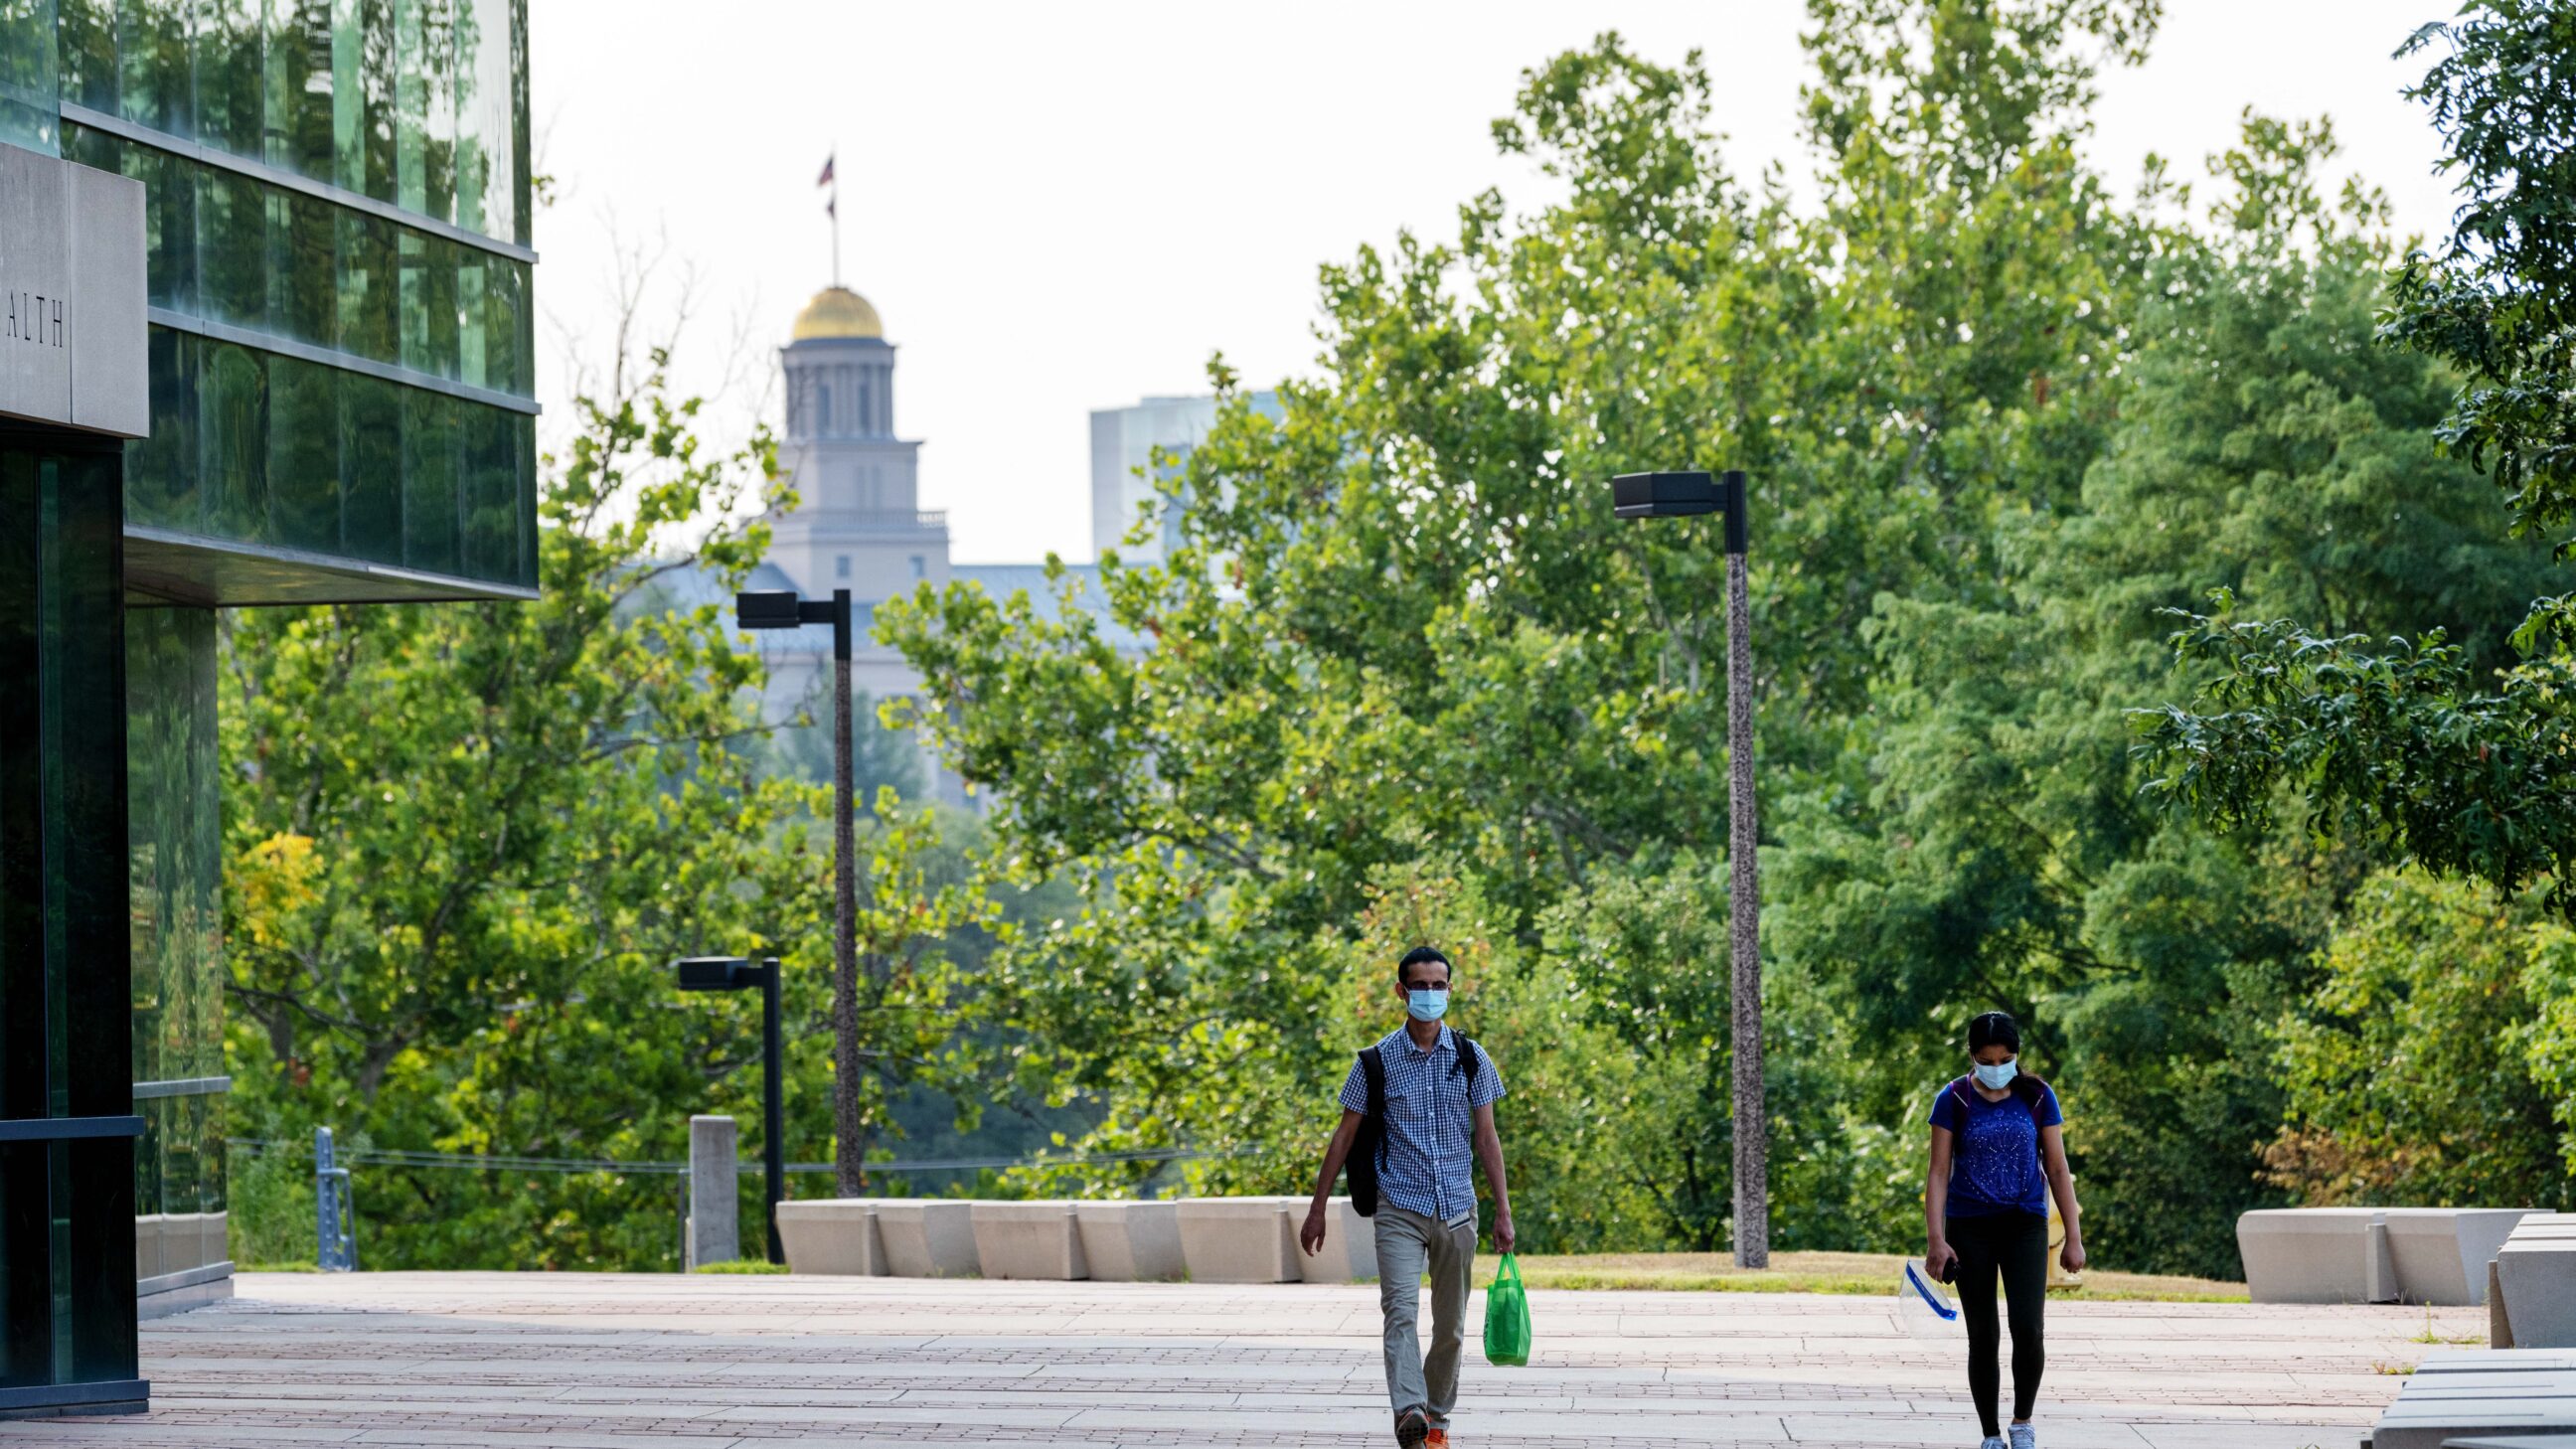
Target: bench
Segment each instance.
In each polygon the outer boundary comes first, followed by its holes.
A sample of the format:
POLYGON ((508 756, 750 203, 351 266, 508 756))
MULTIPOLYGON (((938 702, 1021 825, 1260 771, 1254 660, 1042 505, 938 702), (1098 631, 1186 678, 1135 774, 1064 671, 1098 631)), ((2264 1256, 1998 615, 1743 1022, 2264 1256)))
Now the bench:
POLYGON ((2240 1215, 2237 1233, 2250 1296, 2257 1303, 2412 1303, 2474 1306, 2486 1302, 2489 1276, 2484 1267, 2529 1212, 2519 1209, 2331 1207, 2259 1210, 2240 1215))
MULTIPOLYGON (((2425 1358, 2375 1425, 2368 1442, 2373 1449, 2458 1449, 2464 1441, 2576 1435, 2576 1355, 2553 1350, 2471 1350, 2434 1353, 2425 1358)), ((2576 1440, 2558 1438, 2558 1444, 2576 1444, 2576 1440)))
POLYGON ((2528 1214, 2492 1256, 2486 1268, 2492 1291, 2489 1301, 2490 1342, 2493 1347, 2538 1350, 2576 1348, 2576 1214, 2528 1214))

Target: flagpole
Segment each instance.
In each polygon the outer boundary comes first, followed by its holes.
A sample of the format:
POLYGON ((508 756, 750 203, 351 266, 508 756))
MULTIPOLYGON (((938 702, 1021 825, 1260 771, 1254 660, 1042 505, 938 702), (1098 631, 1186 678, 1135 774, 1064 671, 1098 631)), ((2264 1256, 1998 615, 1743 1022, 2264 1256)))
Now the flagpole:
POLYGON ((833 287, 838 288, 841 284, 840 266, 841 258, 840 231, 837 207, 838 188, 837 173, 837 141, 832 150, 832 165, 833 175, 830 211, 832 222, 832 244, 833 248, 832 267, 833 287))

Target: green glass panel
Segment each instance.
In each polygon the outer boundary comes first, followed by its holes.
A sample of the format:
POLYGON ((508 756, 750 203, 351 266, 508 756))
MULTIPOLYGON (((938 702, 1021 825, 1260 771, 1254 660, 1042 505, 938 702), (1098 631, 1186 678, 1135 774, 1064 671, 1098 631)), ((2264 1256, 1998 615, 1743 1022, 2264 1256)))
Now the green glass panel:
POLYGON ((200 474, 207 532, 224 538, 256 543, 271 542, 266 464, 268 444, 265 355, 235 344, 207 341, 200 382, 200 474))
POLYGON ((0 141, 50 155, 58 153, 60 117, 60 81, 58 69, 57 22, 54 0, 0 0, 0 141))
POLYGON ((194 172, 197 194, 196 219, 199 316, 256 329, 267 328, 268 217, 267 188, 244 176, 171 158, 173 167, 194 172))
POLYGON ((334 35, 330 0, 267 0, 263 109, 266 116, 264 158, 274 166, 324 183, 336 179, 334 35))
POLYGON ((118 64, 114 0, 56 0, 61 99, 112 115, 118 112, 118 64))
POLYGON ((510 258, 487 257, 484 263, 485 293, 483 303, 483 353, 487 386, 499 391, 525 395, 529 390, 529 379, 521 359, 521 334, 525 320, 526 267, 510 258))
POLYGON ((65 159, 111 173, 120 173, 122 168, 122 146, 117 137, 66 121, 62 134, 62 154, 65 159))
POLYGON ((396 134, 399 206, 442 221, 454 221, 456 135, 456 0, 394 0, 396 63, 396 134))
POLYGON ((400 360, 402 366, 436 376, 452 378, 458 375, 458 339, 457 272, 464 249, 450 240, 402 228, 397 239, 401 267, 400 308, 401 345, 400 360))
POLYGON ((516 434, 511 413, 486 405, 460 402, 456 408, 460 426, 460 455, 463 461, 463 496, 465 504, 464 572, 473 578, 513 580, 518 570, 516 434))
MULTIPOLYGON (((139 1218, 167 1212, 162 1192, 162 1162, 168 1099, 145 1099, 136 1104, 137 1113, 143 1120, 144 1132, 135 1145, 135 1210, 139 1218)), ((158 1273, 157 1255, 147 1256, 138 1243, 138 1269, 145 1277, 158 1273)))
POLYGON ((390 203, 397 199, 395 124, 395 56, 392 0, 331 0, 334 138, 334 179, 340 187, 390 203))
POLYGON ((481 253, 442 237, 424 237, 427 262, 424 272, 430 371, 443 378, 457 378, 460 370, 460 337, 462 318, 459 291, 461 273, 469 267, 479 270, 481 253))
POLYGON ((459 571, 459 507, 456 401, 441 394, 406 388, 399 390, 403 415, 402 433, 404 562, 412 568, 451 574, 459 571))
POLYGON ((219 768, 215 751, 215 637, 212 611, 182 608, 131 609, 126 615, 126 739, 134 1076, 139 1082, 220 1074, 219 768))
POLYGON ((192 313, 197 308, 197 192, 193 165, 169 153, 141 144, 121 145, 118 169, 144 185, 148 292, 151 305, 192 313))
POLYGON ((399 290, 395 265, 395 226, 371 216, 341 209, 335 217, 338 346, 341 350, 372 360, 391 363, 400 359, 397 324, 399 290))
POLYGON ((532 269, 528 263, 513 261, 508 264, 513 281, 510 296, 512 315, 510 322, 514 354, 512 391, 521 396, 533 396, 535 388, 534 343, 534 317, 532 269))
POLYGON ((345 371, 278 355, 267 360, 270 404, 266 476, 271 498, 273 541, 290 547, 337 554, 341 547, 338 482, 340 390, 345 371))
POLYGON ((524 588, 539 587, 539 534, 536 479, 537 453, 534 416, 516 413, 513 417, 515 484, 517 496, 519 558, 517 572, 511 581, 524 588))
MULTIPOLYGON (((228 1199, 227 1185, 228 1173, 226 1142, 227 1095, 218 1093, 197 1097, 202 1140, 207 1144, 201 1171, 198 1205, 201 1213, 219 1213, 227 1211, 228 1199)), ((206 1262, 218 1261, 225 1253, 225 1244, 221 1235, 215 1235, 204 1249, 206 1262)))
POLYGON ((193 67, 189 44, 190 12, 196 0, 118 0, 116 11, 117 50, 120 64, 119 112, 125 119, 182 137, 194 136, 193 67))
POLYGON ((521 245, 532 245, 533 191, 533 149, 528 87, 527 0, 510 0, 510 28, 511 124, 514 150, 513 185, 514 230, 511 238, 521 245))
POLYGON ((488 338, 486 255, 460 246, 456 251, 458 265, 454 280, 456 309, 458 315, 457 378, 477 387, 492 387, 486 346, 488 338))
MULTIPOLYGON (((199 1169, 201 1150, 202 1111, 194 1110, 201 1098, 185 1096, 165 1099, 169 1104, 164 1120, 162 1191, 167 1212, 194 1213, 200 1194, 199 1169)), ((164 1257, 194 1255, 184 1251, 164 1257)))
POLYGON ((517 95, 513 63, 521 44, 514 28, 519 15, 512 0, 453 0, 456 66, 456 224, 486 236, 514 240, 518 233, 518 140, 514 107, 517 95))
POLYGON ((239 156, 257 159, 265 155, 261 0, 199 0, 192 48, 197 137, 208 146, 239 156))
POLYGON ((339 346, 336 260, 337 217, 342 209, 318 198, 274 188, 270 190, 271 220, 268 284, 270 291, 269 311, 272 327, 285 337, 323 347, 339 346))
POLYGON ((358 373, 342 378, 340 440, 343 551, 350 556, 393 565, 404 562, 402 410, 401 398, 408 390, 383 380, 358 373))
POLYGON ((125 518, 137 525, 196 531, 202 527, 197 482, 199 465, 197 360, 201 341, 194 336, 154 326, 148 330, 148 368, 151 435, 127 444, 125 462, 125 518))

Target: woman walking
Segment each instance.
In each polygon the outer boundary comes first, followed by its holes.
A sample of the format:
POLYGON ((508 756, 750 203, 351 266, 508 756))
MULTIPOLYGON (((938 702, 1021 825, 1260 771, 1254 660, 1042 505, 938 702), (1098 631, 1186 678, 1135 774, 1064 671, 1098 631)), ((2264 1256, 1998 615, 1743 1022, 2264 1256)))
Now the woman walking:
POLYGON ((1973 1071, 1944 1085, 1932 1109, 1926 1207, 1927 1233, 1926 1272, 1943 1281, 1954 1281, 1969 1340, 1968 1380, 1985 1437, 1979 1449, 2036 1449, 2031 1418, 2044 1366, 2043 1326, 2047 1272, 2048 1204, 2052 1192, 2065 1228, 2061 1261, 2070 1273, 2084 1267, 2079 1212, 2063 1148, 2060 1104, 2046 1082, 2019 1069, 2020 1032, 2012 1016, 1990 1011, 1972 1020, 1966 1037, 1973 1071), (1995 1296, 1999 1277, 2005 1292, 2013 1341, 2014 1403, 2009 1442, 1998 1427, 1999 1335, 1995 1296))

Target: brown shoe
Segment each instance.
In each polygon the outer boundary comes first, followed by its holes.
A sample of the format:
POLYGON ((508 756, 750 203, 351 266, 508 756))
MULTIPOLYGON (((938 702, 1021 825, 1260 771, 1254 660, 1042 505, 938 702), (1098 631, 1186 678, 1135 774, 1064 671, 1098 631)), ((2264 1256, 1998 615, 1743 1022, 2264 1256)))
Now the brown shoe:
POLYGON ((1428 1429, 1422 1449, 1450 1449, 1451 1440, 1445 1427, 1435 1426, 1428 1429))
POLYGON ((1401 1449, 1416 1449, 1424 1444, 1428 1436, 1432 1431, 1425 1414, 1420 1408, 1406 1409, 1396 1418, 1396 1438, 1401 1449))

